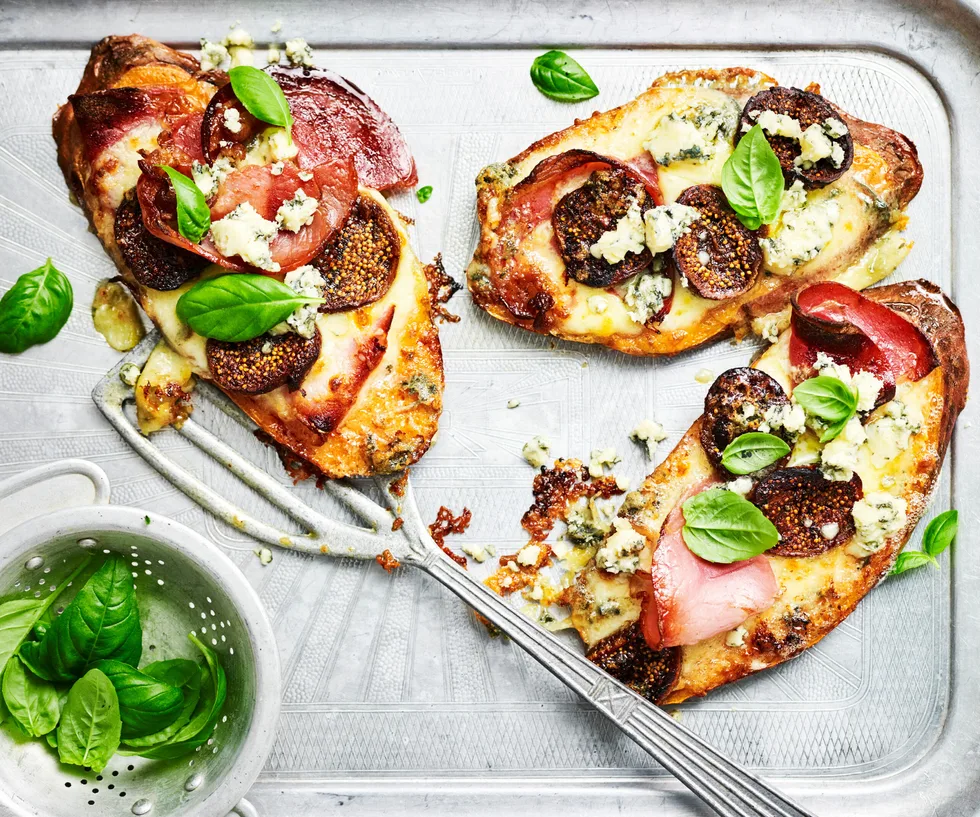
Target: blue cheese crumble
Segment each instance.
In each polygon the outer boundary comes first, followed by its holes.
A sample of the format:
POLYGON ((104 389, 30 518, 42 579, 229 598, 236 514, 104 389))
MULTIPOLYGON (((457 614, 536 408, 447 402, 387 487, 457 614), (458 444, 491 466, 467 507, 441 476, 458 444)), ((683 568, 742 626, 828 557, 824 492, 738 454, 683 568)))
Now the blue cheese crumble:
POLYGON ((298 189, 294 198, 283 202, 277 211, 276 222, 280 228, 294 233, 313 222, 319 203, 318 199, 308 196, 302 189, 298 189))
POLYGON ((550 452, 550 442, 545 438, 541 436, 536 436, 522 447, 522 455, 527 462, 534 468, 539 468, 544 466, 548 463, 550 452))
POLYGON ((666 439, 667 435, 662 425, 654 420, 648 419, 644 419, 630 432, 629 439, 644 446, 647 458, 653 460, 658 443, 666 439))
POLYGON ((634 574, 639 566, 639 555, 645 547, 646 538, 636 531, 627 519, 617 518, 612 521, 613 532, 606 540, 603 546, 596 552, 595 563, 598 568, 608 573, 619 574, 634 574))
POLYGON ((764 253, 767 269, 781 275, 792 274, 801 266, 815 258, 832 241, 834 228, 840 218, 840 205, 831 195, 814 200, 808 200, 801 182, 797 180, 783 195, 779 220, 767 237, 759 240, 764 253))
POLYGON ((312 50, 304 38, 293 38, 285 42, 285 55, 290 64, 297 67, 314 67, 314 59, 312 50))
POLYGON ((862 412, 868 412, 872 410, 884 384, 870 372, 862 370, 852 373, 851 369, 845 365, 837 363, 824 352, 819 352, 814 365, 820 375, 833 377, 841 381, 856 391, 858 396, 857 411, 862 412))
POLYGON ((238 206, 225 217, 211 224, 211 236, 217 249, 226 257, 238 256, 245 262, 267 271, 276 272, 280 271, 280 265, 271 258, 270 242, 274 239, 278 231, 276 223, 263 218, 248 201, 238 206))
POLYGON ((566 536, 576 547, 589 547, 599 545, 611 530, 614 517, 614 508, 612 503, 598 501, 594 498, 581 497, 572 504, 566 514, 566 536))
POLYGON ((701 216, 698 208, 677 204, 670 204, 651 208, 644 213, 645 237, 645 242, 651 253, 656 254, 670 250, 681 236, 690 231, 691 224, 701 216))
POLYGON ((877 469, 882 467, 909 447, 912 436, 921 430, 923 420, 920 413, 897 398, 882 406, 882 416, 865 427, 872 458, 872 463, 877 469))
POLYGON ((654 125, 643 145, 658 164, 665 167, 680 161, 704 162, 716 155, 720 144, 728 144, 735 131, 740 114, 740 106, 733 100, 729 100, 721 106, 705 102, 682 111, 673 111, 665 115, 654 125))
POLYGON ((625 214, 618 219, 614 228, 603 233, 599 238, 590 248, 591 255, 597 259, 603 259, 611 265, 622 262, 628 253, 641 253, 645 247, 646 234, 643 217, 638 202, 634 199, 625 214))
POLYGON ((821 469, 825 478, 832 481, 849 481, 857 467, 857 457, 860 446, 866 442, 867 437, 858 415, 853 415, 848 421, 839 435, 825 445, 821 452, 821 469))
POLYGON ((592 449, 588 466, 588 470, 591 477, 596 478, 604 476, 604 467, 611 467, 622 461, 618 456, 615 448, 610 447, 602 449, 592 449))
POLYGON ((656 272, 648 272, 639 274, 631 278, 626 286, 623 296, 629 318, 636 323, 645 324, 662 310, 666 299, 672 294, 673 282, 669 276, 656 272))
POLYGON ((871 492, 855 503, 852 512, 856 533, 848 552, 857 556, 867 556, 881 549, 887 538, 899 532, 907 522, 907 501, 885 492, 871 492))
MULTIPOLYGON (((304 265, 286 274, 283 283, 301 296, 311 298, 322 298, 326 283, 319 271, 311 265, 304 265)), ((309 303, 300 306, 282 323, 273 328, 270 333, 275 335, 293 332, 305 338, 312 338, 315 332, 319 303, 309 303)))

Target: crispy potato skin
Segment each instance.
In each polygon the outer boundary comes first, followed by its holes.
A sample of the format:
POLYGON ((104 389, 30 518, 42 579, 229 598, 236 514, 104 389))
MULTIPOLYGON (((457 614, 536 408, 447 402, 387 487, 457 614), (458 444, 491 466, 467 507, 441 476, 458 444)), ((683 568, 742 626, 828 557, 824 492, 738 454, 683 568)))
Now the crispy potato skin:
MULTIPOLYGON (((385 354, 358 394, 357 399, 338 426, 329 433, 316 432, 297 418, 286 386, 259 397, 233 393, 229 394, 263 430, 330 478, 394 472, 413 464, 426 452, 437 429, 444 385, 442 358, 437 328, 433 325, 429 292, 422 266, 412 251, 401 219, 379 193, 362 188, 362 195, 372 196, 393 220, 401 245, 402 260, 388 297, 379 302, 390 307, 396 289, 399 294, 385 354), (425 400, 405 386, 418 375, 434 386, 425 400)), ((71 103, 63 105, 54 117, 53 128, 60 165, 69 186, 85 210, 103 244, 140 303, 171 344, 189 359, 197 374, 208 377, 202 339, 162 318, 172 312, 173 300, 181 292, 159 293, 139 285, 124 263, 113 235, 115 209, 125 190, 112 188, 120 167, 111 158, 94 168, 86 159, 71 103)), ((109 36, 95 46, 76 93, 80 94, 121 87, 175 87, 184 92, 188 105, 202 111, 224 77, 202 72, 196 59, 144 36, 109 36)), ((353 326, 367 326, 378 304, 348 312, 353 326)))
MULTIPOLYGON (((917 385, 924 389, 924 426, 902 457, 904 483, 900 494, 909 502, 906 527, 886 540, 884 547, 863 561, 848 554, 844 545, 814 557, 768 557, 782 591, 770 608, 748 619, 743 625, 747 630, 744 649, 726 645, 726 632, 693 645, 681 647, 681 666, 676 683, 660 702, 674 704, 785 661, 817 643, 850 614, 865 595, 886 576, 927 507, 943 461, 956 418, 966 402, 969 371, 963 323, 956 307, 931 282, 913 281, 868 289, 864 295, 903 314, 927 336, 940 364, 917 385)), ((712 468, 699 441, 701 421, 699 417, 662 464, 625 500, 619 515, 629 518, 636 528, 647 536, 650 553, 655 549, 663 521, 689 488, 712 473, 712 468)), ((587 647, 609 633, 593 633, 581 623, 588 620, 578 608, 588 602, 584 595, 571 594, 572 616, 587 647)), ((760 356, 755 365, 766 366, 778 357, 787 358, 787 335, 760 356)), ((619 624, 628 627, 638 614, 638 604, 629 606, 632 615, 619 624)))
MULTIPOLYGON (((726 336, 743 337, 755 318, 783 310, 795 293, 814 281, 837 278, 892 226, 922 184, 922 169, 914 145, 906 137, 881 125, 865 122, 840 112, 851 129, 855 144, 855 162, 836 185, 853 193, 872 192, 888 206, 890 213, 870 213, 856 223, 842 251, 818 259, 791 276, 763 274, 749 290, 733 298, 709 304, 692 324, 673 328, 669 324, 646 326, 633 333, 616 331, 609 334, 569 329, 571 293, 552 278, 527 271, 525 277, 539 279, 541 291, 551 292, 558 304, 542 319, 533 320, 517 317, 508 309, 495 286, 490 265, 493 248, 509 238, 497 230, 500 210, 509 190, 546 157, 575 148, 604 151, 595 144, 620 128, 635 128, 638 119, 653 113, 666 95, 680 88, 698 86, 718 90, 742 104, 757 92, 777 84, 773 78, 745 67, 677 72, 659 77, 646 92, 625 105, 575 122, 571 127, 544 137, 508 161, 485 168, 477 178, 477 212, 481 237, 467 272, 467 284, 476 303, 495 318, 532 331, 574 341, 601 344, 631 355, 652 356, 677 354, 726 336)), ((611 155, 624 161, 632 157, 611 155)))

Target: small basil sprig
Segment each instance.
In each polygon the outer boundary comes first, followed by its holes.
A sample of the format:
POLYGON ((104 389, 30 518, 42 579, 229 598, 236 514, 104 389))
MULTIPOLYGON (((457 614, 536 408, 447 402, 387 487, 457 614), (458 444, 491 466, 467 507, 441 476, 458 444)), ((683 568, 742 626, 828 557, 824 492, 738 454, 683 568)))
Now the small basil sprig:
POLYGON ((52 683, 42 680, 29 671, 17 656, 11 656, 3 674, 2 689, 3 699, 11 715, 25 733, 33 737, 39 737, 48 733, 55 729, 60 716, 60 704, 58 691, 52 683))
POLYGON ((194 181, 173 168, 165 165, 158 165, 169 177, 173 185, 176 196, 178 228, 180 234, 193 243, 198 244, 211 227, 210 211, 203 193, 194 181))
POLYGON ((417 199, 420 203, 424 203, 428 201, 433 192, 433 188, 430 184, 418 189, 416 193, 417 199))
POLYGON ((8 354, 19 354, 32 346, 49 342, 60 332, 70 316, 73 305, 73 290, 68 278, 53 265, 49 257, 42 266, 20 276, 11 288, 0 299, 0 352, 8 354))
POLYGON ((898 575, 907 571, 930 563, 938 567, 937 557, 953 543, 958 529, 958 511, 950 510, 936 516, 926 527, 923 537, 923 551, 908 551, 900 553, 889 575, 898 575))
POLYGON ((774 463, 788 454, 790 449, 785 441, 774 435, 761 432, 748 432, 739 436, 726 447, 722 454, 721 464, 730 472, 739 475, 751 474, 774 463))
POLYGON ((563 102, 574 102, 590 99, 599 93, 597 86, 582 66, 573 58, 560 50, 551 50, 535 58, 530 69, 530 75, 533 83, 540 92, 552 99, 563 102))
POLYGON ((722 488, 713 488, 696 495, 684 502, 683 511, 685 522, 682 533, 685 544, 696 555, 710 562, 725 564, 749 559, 764 552, 777 544, 779 536, 774 524, 763 515, 761 511, 740 495, 722 488))
POLYGON ((130 569, 121 558, 112 555, 91 577, 60 616, 55 619, 40 642, 26 642, 20 647, 19 655, 33 672, 45 680, 63 682, 78 679, 95 663, 103 659, 116 659, 132 666, 137 665, 142 653, 142 626, 130 569))
POLYGON ((142 737, 156 733, 172 724, 181 713, 184 703, 184 694, 180 688, 140 671, 129 665, 115 660, 104 660, 95 666, 108 677, 117 693, 122 723, 122 739, 142 737))
POLYGON ((747 228, 754 230, 775 220, 778 215, 784 186, 782 171, 779 161, 760 126, 755 124, 741 139, 722 169, 722 187, 730 205, 740 220, 747 228))
POLYGON ((236 97, 252 115, 263 122, 285 128, 291 133, 293 121, 288 102, 280 86, 269 74, 251 66, 243 65, 232 68, 229 72, 230 81, 236 97))
POLYGON ((263 334, 286 319, 299 307, 306 304, 321 304, 323 300, 299 295, 291 288, 273 278, 259 274, 228 274, 200 281, 180 297, 177 304, 177 315, 198 334, 221 341, 236 342, 250 340, 263 334))
POLYGON ((804 381, 793 389, 793 399, 803 408, 806 413, 825 422, 828 427, 821 435, 820 442, 826 443, 838 436, 857 409, 858 397, 856 390, 836 378, 824 374, 804 381))
POLYGON ((96 773, 101 772, 119 747, 122 723, 116 691, 107 676, 97 669, 92 669, 73 685, 69 693, 58 724, 56 740, 61 763, 89 767, 96 773))

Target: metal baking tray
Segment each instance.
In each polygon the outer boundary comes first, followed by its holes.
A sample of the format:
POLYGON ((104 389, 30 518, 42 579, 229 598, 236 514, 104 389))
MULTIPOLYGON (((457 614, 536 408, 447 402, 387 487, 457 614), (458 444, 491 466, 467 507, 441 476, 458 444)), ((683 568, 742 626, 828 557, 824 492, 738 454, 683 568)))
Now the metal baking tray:
MULTIPOLYGON (((473 177, 484 164, 504 158, 577 117, 627 101, 662 72, 679 67, 746 65, 771 73, 784 84, 819 82, 828 96, 856 115, 897 128, 916 141, 925 169, 925 185, 910 209, 913 250, 896 278, 930 278, 952 294, 965 314, 971 355, 977 360, 980 307, 969 280, 979 248, 976 229, 980 168, 975 160, 980 64, 980 14, 968 4, 866 1, 858 5, 799 2, 528 3, 515 0, 463 0, 442 6, 365 0, 354 3, 57 2, 0 5, 0 289, 51 254, 76 285, 76 310, 58 342, 0 362, 0 475, 71 455, 99 461, 116 485, 113 500, 163 512, 204 532, 224 548, 258 589, 275 623, 284 671, 285 696, 279 741, 250 798, 263 814, 303 817, 340 805, 353 812, 600 814, 641 808, 662 815, 700 814, 700 806, 587 705, 580 702, 512 644, 488 635, 456 599, 415 573, 277 551, 271 566, 261 566, 247 537, 204 514, 127 448, 90 402, 91 387, 118 358, 95 333, 87 309, 96 282, 114 270, 66 190, 55 163, 49 117, 76 85, 91 44, 105 34, 135 31, 189 47, 201 36, 218 37, 236 18, 260 40, 281 17, 284 36, 306 36, 320 61, 364 87, 397 121, 414 147, 421 181, 436 191, 424 206, 410 194, 395 195, 392 204, 416 220, 412 241, 423 260, 443 251, 447 269, 459 278, 476 242, 473 177), (574 47, 603 92, 597 99, 571 106, 549 102, 532 88, 526 73, 534 54, 553 46, 574 47)), ((922 570, 882 585, 824 642, 789 664, 677 708, 679 718, 722 750, 773 779, 820 815, 973 815, 980 805, 980 665, 977 660, 980 529, 969 500, 980 460, 971 401, 961 418, 931 513, 958 505, 963 521, 955 552, 944 557, 942 571, 922 570)), ((658 453, 661 459, 697 415, 706 387, 693 378, 703 366, 718 372, 749 360, 753 346, 721 343, 670 361, 642 360, 520 332, 486 317, 461 292, 451 304, 463 319, 441 330, 447 377, 446 406, 437 443, 412 474, 419 505, 429 519, 441 504, 474 511, 467 539, 506 551, 524 544, 518 518, 529 502, 532 473, 518 454, 525 439, 544 433, 559 455, 586 457, 592 447, 615 445, 635 485, 651 467, 626 435, 642 417, 656 417, 671 434, 658 453)), ((174 434, 158 441, 198 475, 235 497, 234 479, 174 434)), ((198 416, 288 485, 275 456, 214 412, 198 416)), ((321 509, 330 501, 309 484, 294 490, 321 509)))

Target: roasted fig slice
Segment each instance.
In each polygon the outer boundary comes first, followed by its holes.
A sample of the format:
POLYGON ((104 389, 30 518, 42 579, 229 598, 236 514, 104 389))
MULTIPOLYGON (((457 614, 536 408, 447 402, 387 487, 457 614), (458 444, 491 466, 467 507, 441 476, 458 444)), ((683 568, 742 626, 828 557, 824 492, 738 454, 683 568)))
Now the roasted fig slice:
POLYGON ((145 227, 134 188, 126 193, 116 213, 114 228, 115 239, 125 263, 140 284, 154 290, 165 291, 176 290, 186 282, 198 275, 207 264, 205 259, 162 240, 151 234, 145 227))
POLYGON ((204 112, 201 130, 201 148, 208 164, 212 164, 221 156, 226 156, 236 162, 245 158, 247 144, 267 126, 247 111, 235 95, 232 85, 228 83, 213 96, 204 112))
POLYGON ((763 256, 757 234, 744 226, 729 205, 721 188, 709 185, 698 185, 685 189, 678 198, 677 203, 697 208, 701 215, 690 231, 678 238, 673 249, 673 257, 679 271, 702 298, 721 300, 741 294, 752 286, 762 266, 763 256))
POLYGON ((337 312, 358 308, 377 301, 385 295, 394 280, 400 257, 400 244, 396 230, 385 210, 371 198, 362 196, 356 200, 344 225, 338 234, 311 263, 320 273, 326 282, 324 294, 325 303, 319 309, 323 312, 337 312))
POLYGON ((768 141, 779 159, 787 186, 799 178, 807 189, 824 187, 842 176, 852 164, 854 153, 853 140, 844 119, 827 100, 818 94, 794 88, 778 86, 761 91, 749 100, 743 110, 740 125, 735 138, 736 144, 744 133, 757 123, 762 112, 767 111, 790 117, 798 122, 801 133, 814 124, 820 126, 821 131, 816 138, 838 148, 834 153, 811 164, 800 165, 796 160, 802 155, 801 140, 788 136, 765 133, 768 141))
POLYGON ((649 647, 643 635, 639 621, 634 623, 596 643, 587 653, 586 657, 613 677, 654 703, 660 702, 671 690, 677 678, 680 665, 680 651, 677 647, 660 650, 654 650, 649 647))
MULTIPOLYGON (((744 433, 757 430, 763 421, 766 410, 772 407, 788 404, 788 399, 781 385, 769 375, 757 368, 741 367, 724 371, 714 382, 706 394, 700 432, 700 441, 708 458, 721 474, 728 476, 728 472, 721 466, 722 453, 733 440, 744 433)), ((789 437, 783 428, 773 428, 770 432, 789 441, 789 437)))
POLYGON ((263 335, 248 341, 238 342, 225 342, 209 339, 206 345, 206 353, 212 381, 224 389, 251 394, 263 394, 285 384, 292 390, 297 390, 319 355, 321 346, 321 335, 316 329, 313 336, 308 339, 292 332, 276 336, 263 335))
POLYGON ((642 213, 655 206, 643 182, 623 168, 612 167, 593 172, 582 186, 564 195, 553 210, 552 223, 560 254, 565 263, 567 275, 580 283, 594 287, 608 287, 624 281, 651 264, 652 256, 644 245, 640 252, 627 252, 622 261, 612 263, 592 255, 591 248, 605 232, 615 229, 619 219, 625 216, 635 201, 642 213))
POLYGON ((779 544, 769 550, 769 554, 801 557, 818 555, 849 540, 856 533, 851 509, 863 495, 861 478, 855 473, 849 481, 833 481, 826 479, 815 466, 778 469, 758 482, 751 500, 775 526, 780 534, 779 544))

